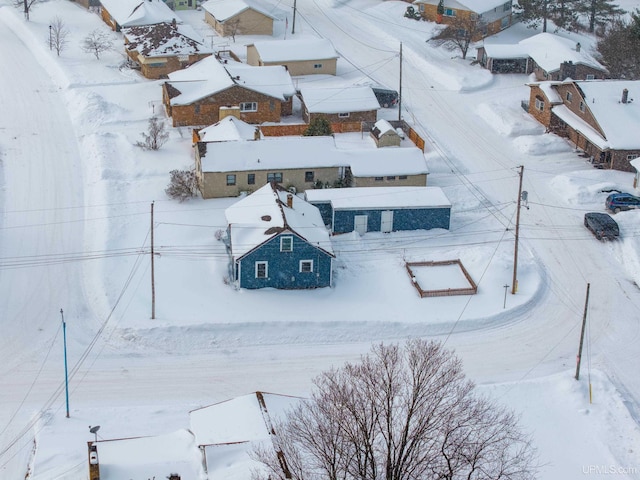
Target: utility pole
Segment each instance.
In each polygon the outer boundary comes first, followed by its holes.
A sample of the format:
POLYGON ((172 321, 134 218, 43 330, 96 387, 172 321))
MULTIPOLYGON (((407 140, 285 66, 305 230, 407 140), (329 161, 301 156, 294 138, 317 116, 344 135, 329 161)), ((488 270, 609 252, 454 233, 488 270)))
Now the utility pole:
POLYGON ((514 294, 517 292, 518 283, 517 285, 517 272, 518 252, 519 230, 521 203, 522 190, 523 174, 524 166, 521 165, 519 175, 519 187, 517 203, 515 234, 514 260, 514 264, 512 284, 512 289, 511 293, 514 294))
POLYGON ((400 43, 399 64, 399 84, 398 107, 398 121, 402 120, 401 116, 402 100, 402 67, 403 59, 402 42, 400 43))
POLYGON ((62 320, 63 334, 64 359, 65 384, 66 409, 66 418, 69 418, 70 414, 69 413, 69 403, 68 380, 68 372, 67 359, 66 336, 66 325, 63 314, 63 310, 61 307, 60 312, 62 320))
POLYGON ((590 285, 588 282, 587 287, 585 305, 584 309, 582 325, 579 345, 579 349, 577 357, 577 364, 575 378, 577 380, 579 380, 582 353, 584 337, 585 333, 587 316, 587 312, 589 297, 590 285))
POLYGON ((295 30, 296 12, 297 9, 296 4, 296 0, 294 0, 293 7, 293 13, 292 28, 292 32, 291 30, 292 35, 295 34, 295 30))
POLYGON ((151 251, 150 249, 151 255, 151 281, 152 303, 152 310, 151 319, 155 319, 155 293, 154 270, 154 201, 151 204, 151 251))

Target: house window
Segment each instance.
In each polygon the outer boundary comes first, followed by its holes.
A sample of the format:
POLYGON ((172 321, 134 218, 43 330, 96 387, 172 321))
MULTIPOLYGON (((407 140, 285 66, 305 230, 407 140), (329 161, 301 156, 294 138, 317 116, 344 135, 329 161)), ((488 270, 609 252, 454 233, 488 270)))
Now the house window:
POLYGON ((273 172, 267 174, 267 182, 269 183, 273 182, 278 183, 282 183, 282 173, 280 172, 273 172))
POLYGON ((593 74, 587 74, 586 76, 586 80, 593 80, 595 79, 595 75, 593 74))
POLYGON ((257 261, 259 262, 255 262, 255 278, 259 278, 264 279, 268 278, 268 262, 264 261, 257 261))
POLYGON ((255 184, 255 174, 251 173, 247 175, 247 184, 251 185, 255 184))
POLYGON ((475 21, 477 20, 478 16, 476 13, 472 12, 471 14, 470 12, 470 20, 475 21))
POLYGON ((444 14, 446 16, 455 17, 456 15, 456 10, 448 8, 446 8, 444 14))
POLYGON ((271 112, 275 111, 275 102, 274 100, 270 100, 269 107, 269 108, 271 112))
MULTIPOLYGON (((507 16, 501 19, 501 21, 500 28, 503 29, 507 28, 509 26, 510 22, 510 18, 511 17, 507 16)), ((484 27, 486 31, 486 24, 484 27)))
POLYGON ((312 171, 306 171, 305 174, 305 182, 314 182, 314 172, 312 171))
POLYGON ((401 175, 397 178, 400 180, 407 180, 408 176, 406 175, 401 175))
POLYGON ((536 97, 535 102, 535 108, 539 110, 540 111, 544 111, 544 102, 540 97, 536 97))
POLYGON ((241 102, 240 105, 240 111, 243 112, 256 112, 257 110, 257 103, 255 102, 241 102))
POLYGON ((629 154, 631 155, 627 155, 627 160, 630 160, 628 161, 635 159, 639 157, 639 155, 637 154, 629 154))
POLYGON ((457 33, 458 38, 466 38, 467 36, 467 30, 465 29, 459 29, 458 28, 457 33))
POLYGON ((283 252, 292 252, 293 250, 293 237, 291 236, 284 236, 280 238, 280 251, 283 252))
POLYGON ((312 273, 313 271, 313 260, 301 260, 299 266, 299 272, 302 273, 312 273))
POLYGON ((582 101, 581 100, 579 107, 580 111, 584 113, 586 109, 585 103, 582 101))
POLYGON ((375 176, 374 181, 382 181, 385 179, 382 177, 376 177, 375 176))
POLYGON ((572 94, 571 92, 567 92, 566 95, 566 101, 569 103, 571 103, 572 99, 572 94))
POLYGON ((346 112, 348 113, 339 113, 338 116, 340 118, 348 118, 350 115, 350 113, 346 112))
POLYGON ((231 186, 236 185, 236 175, 234 174, 230 174, 226 176, 226 182, 227 186, 231 186))
POLYGON ((320 63, 316 64, 314 64, 313 67, 315 69, 321 69, 323 65, 320 63))
POLYGON ((199 114, 200 112, 200 104, 199 106, 198 104, 194 106, 194 110, 195 114, 199 114))
POLYGON ((424 12, 425 11, 425 7, 424 4, 419 4, 419 10, 420 12, 424 12))
POLYGON ((396 177, 394 176, 388 176, 386 177, 388 181, 395 181, 396 179, 396 177))

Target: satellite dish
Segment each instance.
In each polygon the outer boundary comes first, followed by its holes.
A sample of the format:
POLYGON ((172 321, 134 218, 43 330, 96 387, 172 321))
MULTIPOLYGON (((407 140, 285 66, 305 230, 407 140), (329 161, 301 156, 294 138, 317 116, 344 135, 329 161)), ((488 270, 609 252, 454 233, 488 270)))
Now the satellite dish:
POLYGON ((90 425, 89 429, 90 433, 96 434, 99 431, 100 427, 101 426, 97 426, 91 427, 90 425))

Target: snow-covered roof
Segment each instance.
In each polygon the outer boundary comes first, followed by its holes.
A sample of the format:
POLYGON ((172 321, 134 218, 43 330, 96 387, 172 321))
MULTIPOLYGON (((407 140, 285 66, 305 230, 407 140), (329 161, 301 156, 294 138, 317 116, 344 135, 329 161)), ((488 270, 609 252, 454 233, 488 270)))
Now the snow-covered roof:
POLYGON ((162 0, 101 0, 102 5, 110 14, 115 21, 122 27, 158 24, 165 22, 169 23, 175 20, 178 24, 183 22, 162 0))
POLYGON ((396 132, 396 131, 392 125, 385 119, 380 119, 374 124, 374 128, 375 130, 376 128, 380 135, 384 134, 390 131, 396 132))
POLYGON ((280 169, 350 167, 354 176, 359 177, 427 174, 428 170, 424 156, 421 150, 417 148, 392 147, 378 148, 372 143, 371 147, 349 148, 340 148, 336 146, 334 138, 330 136, 301 136, 299 137, 268 137, 259 141, 205 143, 205 151, 201 153, 201 164, 203 172, 253 171, 280 169))
POLYGON ((311 189, 305 191, 305 198, 311 203, 325 203, 330 202, 334 210, 351 209, 412 208, 420 207, 425 208, 451 208, 451 203, 440 187, 428 187, 368 187, 321 189, 311 189))
POLYGON ((169 84, 181 93, 171 99, 171 105, 186 105, 198 100, 236 85, 282 100, 286 99, 294 95, 296 90, 291 77, 285 67, 279 65, 260 67, 234 62, 223 64, 212 55, 194 64, 189 68, 169 74, 169 84))
POLYGON ((235 141, 246 140, 256 140, 256 132, 260 139, 260 132, 259 127, 247 123, 233 116, 227 116, 216 123, 198 131, 200 141, 207 142, 235 141))
MULTIPOLYGON (((256 392, 190 411, 190 427, 195 436, 198 445, 207 445, 260 440, 269 438, 271 423, 282 418, 285 411, 300 401, 299 397, 260 392, 256 392)), ((242 209, 238 202, 227 210, 237 211, 242 209)), ((270 184, 264 186, 265 191, 271 190, 270 184)), ((242 200, 247 200, 258 192, 258 191, 242 200)), ((251 217, 250 212, 247 218, 251 217)), ((243 214, 238 214, 244 218, 243 214)))
MULTIPOLYGON (((446 4, 446 8, 450 8, 458 10, 466 10, 481 14, 487 12, 491 11, 498 7, 502 7, 506 2, 502 0, 467 0, 463 1, 451 0, 447 0, 446 4)), ((421 4, 438 5, 439 0, 415 0, 413 4, 421 4)))
POLYGON ((640 156, 629 161, 630 164, 635 168, 637 172, 640 172, 640 156))
MULTIPOLYGON (((262 187, 225 210, 225 215, 230 228, 232 257, 237 260, 256 247, 285 231, 294 233, 312 245, 333 256, 330 238, 319 210, 299 197, 293 195, 293 201, 291 209, 287 205, 287 197, 291 194, 278 185, 269 183, 262 187)), ((258 142, 244 142, 248 143, 260 143, 258 142)))
MULTIPOLYGON (((604 80, 600 81, 579 81, 574 83, 583 93, 586 104, 604 133, 607 141, 608 148, 619 150, 634 150, 640 148, 640 106, 640 81, 604 80), (624 88, 628 91, 628 103, 621 103, 624 88), (634 95, 638 95, 638 103, 634 102, 634 95)), ((553 112, 555 113, 558 107, 554 107, 553 112)))
POLYGON ((271 12, 274 8, 266 3, 259 0, 210 0, 203 4, 202 8, 208 12, 218 21, 222 23, 231 18, 232 18, 246 10, 251 9, 256 11, 272 19, 278 19, 271 12))
POLYGON ((321 113, 330 114, 350 112, 360 112, 380 109, 380 105, 371 87, 365 86, 346 86, 342 87, 327 88, 325 87, 305 87, 300 90, 305 107, 309 113, 321 113))
POLYGON ((559 69, 562 63, 567 62, 580 63, 588 66, 606 71, 604 67, 585 49, 576 50, 576 42, 572 40, 550 33, 544 32, 518 42, 526 48, 530 57, 534 59, 539 66, 548 72, 554 71, 559 69))
POLYGON ((184 55, 188 55, 200 53, 212 53, 212 50, 204 45, 201 36, 189 25, 185 25, 169 23, 160 23, 158 24, 127 27, 122 30, 123 34, 128 41, 126 48, 131 51, 136 51, 140 54, 146 57, 160 57, 184 55))
POLYGON ((173 433, 155 436, 103 441, 96 442, 100 469, 100 480, 119 480, 131 478, 154 478, 161 479, 168 478, 169 473, 180 472, 181 480, 200 480, 204 474, 202 467, 201 454, 196 443, 194 435, 189 430, 179 430, 173 433))
POLYGON ((329 59, 338 58, 338 55, 332 43, 327 39, 313 39, 308 39, 274 40, 254 42, 253 45, 258 52, 260 57, 263 62, 284 62, 329 59))
POLYGON ((493 43, 489 40, 482 44, 488 56, 495 59, 524 58, 531 57, 543 69, 548 72, 557 71, 564 62, 572 62, 576 64, 581 64, 605 71, 607 70, 585 49, 576 50, 576 45, 575 41, 551 33, 543 32, 522 40, 515 44, 503 44, 493 43))

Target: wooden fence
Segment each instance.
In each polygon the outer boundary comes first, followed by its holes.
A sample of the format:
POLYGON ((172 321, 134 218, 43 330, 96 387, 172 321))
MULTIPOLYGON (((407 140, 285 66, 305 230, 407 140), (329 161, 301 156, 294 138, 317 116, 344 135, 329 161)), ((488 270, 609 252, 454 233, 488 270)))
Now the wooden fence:
POLYGON ((406 262, 405 266, 413 285, 419 293, 421 298, 428 297, 443 296, 466 295, 473 295, 477 293, 477 286, 459 259, 453 260, 417 262, 406 262), (423 267, 446 266, 449 265, 458 265, 470 286, 466 288, 454 288, 431 290, 423 290, 417 280, 411 267, 423 267))

